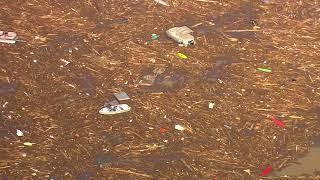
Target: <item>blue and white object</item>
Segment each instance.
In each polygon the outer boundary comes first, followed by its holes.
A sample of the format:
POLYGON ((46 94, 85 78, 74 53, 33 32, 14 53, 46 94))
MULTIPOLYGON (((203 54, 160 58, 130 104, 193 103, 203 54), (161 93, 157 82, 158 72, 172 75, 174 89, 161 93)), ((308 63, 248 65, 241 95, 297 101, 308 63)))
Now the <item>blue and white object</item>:
POLYGON ((99 113, 105 115, 111 115, 118 114, 130 111, 131 109, 131 107, 126 104, 118 104, 120 105, 109 106, 105 107, 101 109, 100 109, 99 113))

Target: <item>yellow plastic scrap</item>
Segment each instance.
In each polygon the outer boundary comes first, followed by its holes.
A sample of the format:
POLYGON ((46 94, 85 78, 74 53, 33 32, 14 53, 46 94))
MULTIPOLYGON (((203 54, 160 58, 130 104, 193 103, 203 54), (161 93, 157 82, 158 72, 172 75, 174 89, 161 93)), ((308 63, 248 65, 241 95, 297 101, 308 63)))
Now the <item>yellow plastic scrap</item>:
POLYGON ((188 58, 185 54, 178 52, 177 51, 177 56, 181 59, 187 59, 188 58))
POLYGON ((27 146, 31 146, 36 143, 26 142, 24 142, 23 145, 27 146))

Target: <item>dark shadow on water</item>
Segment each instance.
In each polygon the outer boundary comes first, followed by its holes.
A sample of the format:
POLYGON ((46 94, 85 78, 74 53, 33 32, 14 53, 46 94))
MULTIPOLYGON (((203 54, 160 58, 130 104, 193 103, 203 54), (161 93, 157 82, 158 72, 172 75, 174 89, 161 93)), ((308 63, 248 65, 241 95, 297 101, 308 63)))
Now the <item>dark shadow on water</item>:
POLYGON ((219 56, 215 58, 214 57, 214 62, 215 62, 213 66, 209 71, 208 69, 206 76, 205 75, 206 80, 210 81, 214 81, 218 80, 221 76, 225 67, 235 62, 235 58, 230 56, 224 55, 223 56, 219 56))
POLYGON ((85 171, 81 173, 76 177, 76 180, 88 180, 95 179, 93 177, 93 173, 89 171, 85 171))
POLYGON ((6 95, 12 93, 14 93, 16 90, 16 83, 1 83, 0 81, 0 96, 6 95))

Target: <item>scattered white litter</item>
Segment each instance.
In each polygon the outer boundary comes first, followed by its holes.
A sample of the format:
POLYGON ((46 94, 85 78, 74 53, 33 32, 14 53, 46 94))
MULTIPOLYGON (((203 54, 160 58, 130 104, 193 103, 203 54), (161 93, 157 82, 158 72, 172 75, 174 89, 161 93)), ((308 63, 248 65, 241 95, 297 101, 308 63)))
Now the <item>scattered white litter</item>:
POLYGON ((166 2, 162 0, 153 0, 157 3, 165 6, 169 6, 170 5, 166 2))
POLYGON ((1 106, 4 108, 7 106, 8 102, 7 101, 1 106))
POLYGON ((22 137, 24 135, 22 131, 18 129, 16 131, 17 136, 22 137))
POLYGON ((247 169, 243 171, 247 173, 250 175, 251 175, 251 173, 250 169, 247 169))
POLYGON ((175 129, 180 131, 184 131, 185 129, 186 128, 181 125, 177 124, 176 126, 175 124, 175 129))
POLYGON ((24 142, 23 145, 27 146, 31 146, 36 143, 26 142, 24 142))
POLYGON ((69 64, 70 62, 64 59, 61 59, 59 60, 63 62, 65 66, 69 64))
POLYGON ((209 102, 209 109, 213 109, 215 105, 215 103, 211 102, 209 102))

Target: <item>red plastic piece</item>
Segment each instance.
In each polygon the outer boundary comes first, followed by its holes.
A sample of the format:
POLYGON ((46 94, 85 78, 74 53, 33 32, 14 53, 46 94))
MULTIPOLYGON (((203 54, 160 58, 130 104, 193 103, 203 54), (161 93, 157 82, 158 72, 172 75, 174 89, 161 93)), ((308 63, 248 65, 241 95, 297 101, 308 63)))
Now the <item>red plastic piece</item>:
POLYGON ((272 170, 272 166, 268 165, 270 166, 268 166, 262 171, 261 176, 267 176, 272 170))
POLYGON ((161 128, 159 129, 160 133, 165 133, 167 130, 165 128, 161 128))
POLYGON ((271 120, 276 124, 274 125, 284 128, 285 127, 283 121, 282 123, 279 119, 278 121, 274 116, 271 116, 271 120))

